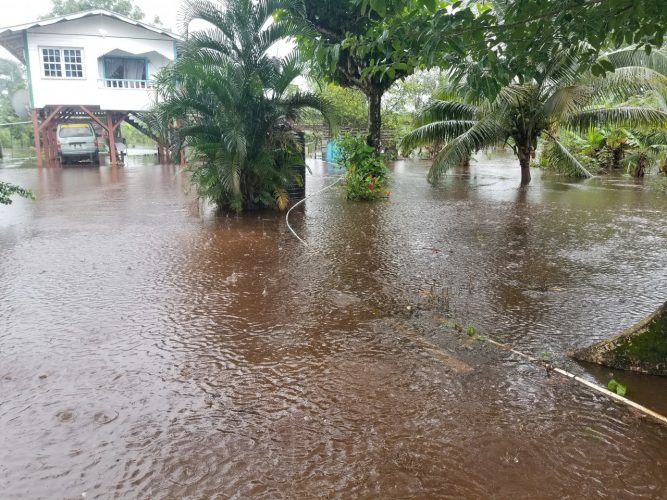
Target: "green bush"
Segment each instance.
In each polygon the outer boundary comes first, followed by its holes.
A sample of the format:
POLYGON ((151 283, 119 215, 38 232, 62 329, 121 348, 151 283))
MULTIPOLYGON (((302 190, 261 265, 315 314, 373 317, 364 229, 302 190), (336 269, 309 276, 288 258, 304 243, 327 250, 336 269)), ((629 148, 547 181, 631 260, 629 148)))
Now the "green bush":
POLYGON ((305 72, 306 64, 295 51, 280 57, 273 56, 269 49, 277 43, 297 34, 298 26, 276 18, 279 13, 293 8, 295 4, 288 0, 277 0, 273 2, 256 2, 252 0, 226 0, 224 8, 216 3, 189 0, 184 3, 184 17, 187 21, 204 20, 211 24, 208 30, 191 32, 176 63, 158 74, 157 92, 162 98, 148 114, 155 135, 169 137, 168 125, 179 119, 181 126, 171 131, 175 138, 174 143, 188 146, 194 159, 188 166, 192 183, 201 197, 213 201, 221 210, 237 212, 253 209, 274 208, 285 210, 289 202, 288 188, 297 180, 295 168, 304 164, 302 141, 294 123, 305 109, 316 110, 328 122, 331 103, 321 96, 296 89, 292 82, 305 72))
POLYGON ((346 184, 347 198, 351 200, 364 201, 387 197, 389 193, 387 188, 388 182, 388 170, 385 164, 384 156, 368 145, 362 136, 344 135, 337 140, 338 151, 335 160, 346 169, 346 184))

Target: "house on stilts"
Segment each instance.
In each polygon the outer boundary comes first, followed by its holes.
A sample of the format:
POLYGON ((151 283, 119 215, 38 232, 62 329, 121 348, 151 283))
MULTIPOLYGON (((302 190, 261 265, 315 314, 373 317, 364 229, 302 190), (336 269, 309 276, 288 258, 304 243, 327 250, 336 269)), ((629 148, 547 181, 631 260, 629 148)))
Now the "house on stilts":
MULTIPOLYGON (((55 161, 57 156, 56 126, 60 123, 85 120, 93 123, 97 129, 102 131, 108 141, 111 164, 117 164, 116 145, 120 124, 126 122, 160 142, 142 123, 141 116, 155 100, 156 94, 153 78, 162 68, 176 60, 178 36, 161 28, 152 26, 103 9, 94 9, 73 14, 0 29, 0 44, 25 65, 28 79, 29 109, 35 134, 35 149, 38 166, 43 164, 42 151, 47 164, 55 161)), ((159 145, 159 150, 164 156, 166 145, 159 145)))

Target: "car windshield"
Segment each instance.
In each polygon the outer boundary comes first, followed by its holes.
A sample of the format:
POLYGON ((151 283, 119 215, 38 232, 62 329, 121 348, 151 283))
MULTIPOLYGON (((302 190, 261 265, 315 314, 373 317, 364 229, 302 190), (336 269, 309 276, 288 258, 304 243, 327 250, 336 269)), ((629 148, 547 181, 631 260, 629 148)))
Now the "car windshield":
POLYGON ((79 126, 70 126, 61 128, 59 134, 61 138, 84 137, 91 137, 93 134, 89 126, 85 125, 79 126))

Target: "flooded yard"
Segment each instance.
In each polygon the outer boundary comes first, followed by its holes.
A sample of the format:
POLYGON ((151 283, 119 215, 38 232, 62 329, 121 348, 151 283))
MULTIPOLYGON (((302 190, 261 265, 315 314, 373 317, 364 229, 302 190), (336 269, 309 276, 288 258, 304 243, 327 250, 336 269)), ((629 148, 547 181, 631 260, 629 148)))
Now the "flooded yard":
MULTIPOLYGON (((187 188, 187 177, 175 167, 139 163, 123 168, 0 168, 0 179, 32 188, 37 198, 0 208, 0 486, 3 498, 243 498, 363 497, 368 498, 665 498, 667 494, 667 427, 638 413, 485 342, 468 338, 465 330, 472 326, 478 336, 489 335, 606 386, 611 370, 573 363, 565 353, 610 336, 640 319, 667 299, 667 195, 627 178, 599 178, 584 182, 535 177, 528 189, 518 190, 518 168, 509 158, 481 158, 467 171, 452 171, 438 189, 427 185, 424 164, 402 161, 394 165, 390 199, 372 204, 346 202, 342 189, 328 190, 292 213, 289 221, 308 247, 289 234, 283 215, 266 212, 239 217, 217 216, 201 208, 187 188)), ((612 375, 628 387, 628 396, 658 411, 667 413, 667 379, 616 372, 612 375)), ((334 181, 341 172, 319 161, 310 162, 309 194, 334 181)))

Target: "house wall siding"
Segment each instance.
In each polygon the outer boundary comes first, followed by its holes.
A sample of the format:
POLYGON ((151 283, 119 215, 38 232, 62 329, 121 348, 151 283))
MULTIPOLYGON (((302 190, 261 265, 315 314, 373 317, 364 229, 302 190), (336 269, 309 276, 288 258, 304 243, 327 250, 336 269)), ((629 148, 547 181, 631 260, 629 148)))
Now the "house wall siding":
POLYGON ((104 110, 143 110, 149 106, 153 98, 153 91, 146 89, 105 88, 100 81, 103 77, 101 58, 110 52, 117 51, 148 58, 149 79, 174 58, 173 38, 105 16, 95 16, 29 30, 27 36, 32 92, 34 107, 39 108, 51 105, 77 105, 98 106, 104 110), (84 79, 50 78, 44 77, 41 47, 58 48, 79 48, 83 49, 84 79))

